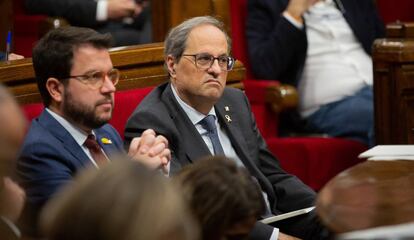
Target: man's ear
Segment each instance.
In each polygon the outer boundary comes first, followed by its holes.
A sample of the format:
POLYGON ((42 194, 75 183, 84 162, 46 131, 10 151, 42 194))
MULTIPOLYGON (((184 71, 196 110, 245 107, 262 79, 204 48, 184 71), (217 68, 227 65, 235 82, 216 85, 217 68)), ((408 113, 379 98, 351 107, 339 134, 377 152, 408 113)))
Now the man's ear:
POLYGON ((58 79, 54 78, 49 78, 46 83, 46 87, 49 93, 49 94, 53 100, 54 101, 59 103, 62 102, 63 97, 64 87, 63 85, 58 79))
POLYGON ((168 69, 169 75, 173 78, 175 78, 176 74, 175 68, 176 66, 175 58, 171 55, 169 55, 167 56, 165 61, 168 69))

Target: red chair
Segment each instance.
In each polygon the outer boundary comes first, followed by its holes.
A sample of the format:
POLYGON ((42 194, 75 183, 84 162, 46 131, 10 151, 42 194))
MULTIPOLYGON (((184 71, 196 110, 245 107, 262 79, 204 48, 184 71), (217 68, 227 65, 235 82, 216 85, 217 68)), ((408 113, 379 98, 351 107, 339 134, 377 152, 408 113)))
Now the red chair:
POLYGON ((244 82, 245 92, 248 97, 260 131, 266 140, 269 148, 278 158, 282 167, 287 171, 299 177, 302 181, 315 190, 319 190, 333 177, 340 172, 362 161, 357 156, 368 147, 358 142, 350 140, 337 138, 313 137, 279 137, 277 132, 278 116, 271 108, 266 97, 266 93, 269 87, 273 87, 281 85, 278 81, 260 80, 253 79, 246 51, 247 47, 245 35, 245 24, 247 13, 246 4, 247 0, 230 0, 231 25, 233 44, 233 53, 237 60, 242 61, 247 71, 247 78, 244 82))
POLYGON ((414 21, 414 11, 413 13, 414 5, 414 1, 410 0, 397 0, 399 1, 391 0, 376 0, 378 9, 381 16, 385 24, 386 24, 398 21, 405 22, 410 22, 414 21))
POLYGON ((24 0, 14 0, 13 3, 13 17, 14 31, 13 35, 14 47, 13 51, 18 54, 22 55, 26 57, 31 57, 32 53, 32 49, 37 41, 44 34, 49 30, 60 26, 69 25, 66 21, 60 18, 52 18, 45 15, 30 15, 26 13, 24 5, 24 0))

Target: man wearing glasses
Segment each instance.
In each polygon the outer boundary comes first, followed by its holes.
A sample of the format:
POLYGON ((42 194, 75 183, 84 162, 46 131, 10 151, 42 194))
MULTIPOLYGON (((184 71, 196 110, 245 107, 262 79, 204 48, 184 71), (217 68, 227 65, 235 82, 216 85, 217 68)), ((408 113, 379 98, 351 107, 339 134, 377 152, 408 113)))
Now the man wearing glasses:
MULTIPOLYGON (((23 231, 30 235, 36 235, 38 213, 47 200, 63 185, 71 180, 78 170, 90 166, 98 168, 108 163, 113 155, 123 153, 123 144, 121 138, 114 128, 107 123, 111 119, 114 102, 114 94, 120 75, 118 70, 114 69, 108 51, 111 40, 110 36, 99 34, 93 30, 84 28, 69 27, 55 29, 42 38, 34 49, 33 54, 33 62, 38 86, 45 108, 41 115, 33 121, 25 140, 17 166, 17 171, 21 180, 21 184, 27 193, 27 205, 23 214, 24 226, 23 231)), ((150 167, 164 169, 168 164, 170 157, 167 140, 161 136, 156 136, 154 130, 147 130, 141 137, 133 139, 128 154, 134 160, 142 162, 150 167)))
MULTIPOLYGON (((281 169, 276 158, 272 156, 258 130, 246 97, 241 90, 226 87, 226 80, 228 71, 232 70, 235 60, 229 56, 230 50, 230 40, 226 33, 221 22, 211 17, 196 17, 186 21, 171 30, 165 41, 165 62, 170 78, 170 82, 160 85, 149 94, 136 109, 126 124, 125 139, 127 143, 137 136, 142 134, 146 128, 151 128, 168 139, 172 153, 171 168, 172 173, 176 172, 186 165, 208 155, 222 155, 234 159, 236 163, 247 168, 250 172, 259 182, 267 203, 268 214, 278 214, 312 206, 315 199, 315 193, 298 179, 288 174, 281 169)), ((316 222, 315 213, 310 213, 285 222, 279 225, 281 231, 307 239, 313 238, 320 239, 321 228, 316 222)), ((249 239, 287 239, 285 234, 279 233, 277 229, 264 224, 256 223, 249 239)), ((226 233, 226 238, 232 239, 231 233, 226 233)))

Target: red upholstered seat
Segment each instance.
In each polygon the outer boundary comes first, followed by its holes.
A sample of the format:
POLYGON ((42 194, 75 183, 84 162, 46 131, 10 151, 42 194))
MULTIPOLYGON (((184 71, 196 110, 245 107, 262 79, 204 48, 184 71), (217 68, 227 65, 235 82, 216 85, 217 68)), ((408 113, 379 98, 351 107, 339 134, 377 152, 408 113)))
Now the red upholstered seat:
POLYGON ((414 1, 412 0, 397 0, 399 1, 391 0, 376 0, 379 12, 385 24, 386 24, 397 21, 406 22, 410 22, 414 21, 414 1))
POLYGON ((115 105, 112 118, 110 122, 114 128, 118 131, 122 138, 124 137, 124 132, 126 123, 128 119, 137 106, 143 99, 154 87, 148 87, 146 88, 135 89, 129 90, 117 91, 115 95, 115 105))
POLYGON ((39 38, 41 33, 41 24, 46 20, 47 16, 41 15, 30 15, 26 14, 24 7, 24 0, 13 0, 13 17, 14 31, 13 36, 14 48, 14 52, 22 55, 26 57, 31 57, 32 53, 32 49, 34 45, 39 38))
POLYGON ((278 158, 283 168, 287 171, 299 177, 302 181, 315 190, 319 190, 334 176, 345 169, 363 161, 356 156, 368 148, 366 146, 358 142, 350 140, 335 138, 311 137, 278 137, 277 125, 278 123, 278 115, 272 111, 265 100, 265 95, 266 87, 272 84, 280 84, 276 81, 260 81, 253 79, 252 74, 249 68, 250 64, 247 58, 247 47, 245 35, 245 24, 247 13, 246 4, 247 0, 229 0, 231 9, 231 24, 233 48, 233 53, 237 60, 242 61, 247 71, 247 78, 244 83, 245 90, 246 94, 249 99, 259 129, 266 140, 269 148, 278 158))
MULTIPOLYGON (((148 87, 146 88, 135 89, 129 90, 117 91, 115 94, 115 106, 110 124, 117 130, 122 138, 126 122, 133 111, 136 107, 142 100, 154 87, 148 87)), ((22 109, 25 115, 29 122, 38 116, 39 116, 43 109, 44 108, 42 103, 34 103, 32 104, 27 104, 22 106, 22 109)))

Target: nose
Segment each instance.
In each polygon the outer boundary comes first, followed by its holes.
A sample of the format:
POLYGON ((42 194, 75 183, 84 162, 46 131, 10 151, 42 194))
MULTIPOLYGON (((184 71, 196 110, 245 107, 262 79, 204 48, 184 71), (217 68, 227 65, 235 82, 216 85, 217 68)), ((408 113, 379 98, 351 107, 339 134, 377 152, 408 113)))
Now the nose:
POLYGON ((214 74, 216 76, 220 74, 223 70, 221 68, 218 63, 218 59, 214 59, 212 64, 208 70, 208 71, 210 74, 214 74))
POLYGON ((101 92, 104 93, 111 93, 116 91, 116 88, 112 81, 111 81, 107 75, 105 75, 102 87, 101 88, 101 92))

